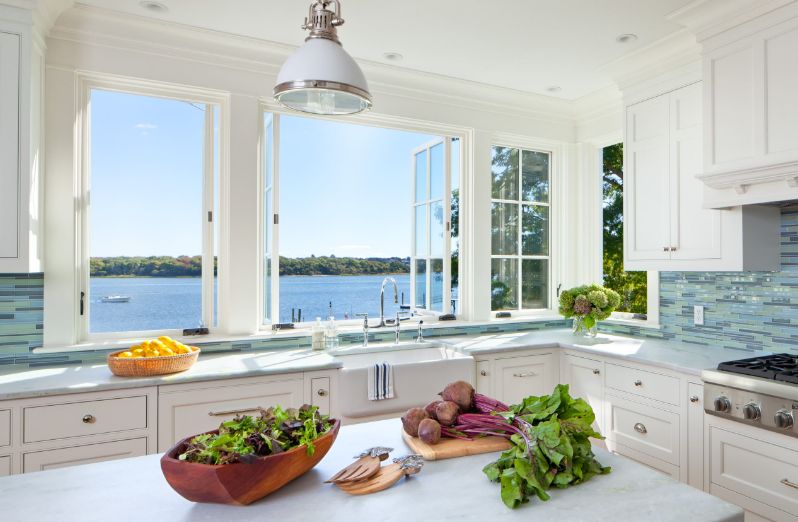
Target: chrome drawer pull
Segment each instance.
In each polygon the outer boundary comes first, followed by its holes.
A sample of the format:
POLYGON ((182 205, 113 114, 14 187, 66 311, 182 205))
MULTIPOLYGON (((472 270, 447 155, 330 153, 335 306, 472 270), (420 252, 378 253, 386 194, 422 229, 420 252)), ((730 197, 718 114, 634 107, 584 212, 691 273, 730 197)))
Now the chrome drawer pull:
POLYGON ((641 387, 643 383, 642 382, 642 381, 638 379, 639 380, 635 380, 633 384, 637 387, 641 387))
POLYGON ((600 374, 600 370, 598 369, 593 369, 592 372, 594 375, 598 375, 600 374))
POLYGON ((699 397, 695 395, 694 395, 689 398, 690 402, 695 403, 696 403, 699 401, 699 397))
POLYGON ((634 424, 634 430, 641 434, 646 434, 647 432, 646 426, 639 422, 634 424))
POLYGON ((96 422, 96 418, 92 415, 91 414, 87 414, 82 417, 82 422, 86 424, 92 424, 96 422))
POLYGON ((263 409, 260 407, 253 407, 251 408, 247 408, 231 410, 219 411, 212 411, 208 412, 208 415, 213 417, 220 416, 225 416, 241 414, 248 412, 259 411, 263 409))
POLYGON ((317 395, 321 397, 323 397, 327 396, 328 392, 324 389, 320 389, 317 391, 317 395))
POLYGON ((537 374, 533 372, 524 372, 522 373, 514 373, 513 376, 517 378, 521 378, 530 377, 536 376, 537 374))
POLYGON ((484 377, 488 375, 488 372, 485 370, 481 370, 480 373, 480 375, 484 377))
POLYGON ((798 484, 794 483, 789 480, 785 478, 780 480, 780 483, 789 487, 796 489, 798 489, 798 484))

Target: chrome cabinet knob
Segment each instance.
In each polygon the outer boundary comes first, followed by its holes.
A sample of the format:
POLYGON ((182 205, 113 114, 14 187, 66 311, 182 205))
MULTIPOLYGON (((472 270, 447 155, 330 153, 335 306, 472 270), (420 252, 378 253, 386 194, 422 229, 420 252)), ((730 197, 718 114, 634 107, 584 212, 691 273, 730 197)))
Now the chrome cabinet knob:
POLYGON ((730 411, 731 407, 731 404, 728 398, 722 396, 716 398, 713 403, 714 409, 715 411, 724 413, 730 411))
POLYGON ((484 377, 488 375, 488 372, 485 370, 481 370, 480 373, 480 375, 484 377))
POLYGON ((638 422, 634 424, 634 430, 639 433, 641 434, 645 434, 647 433, 647 429, 644 424, 638 422))
POLYGON ((794 424, 794 418, 792 412, 787 410, 779 410, 774 416, 774 421, 777 427, 783 429, 791 429, 794 424))
POLYGON ((759 420, 761 416, 761 411, 759 405, 755 403, 751 402, 746 404, 743 408, 743 414, 745 419, 750 420, 759 420))
POLYGON ((592 372, 595 375, 600 375, 600 370, 598 369, 593 369, 592 372))
POLYGON ((92 424, 96 422, 96 418, 92 415, 91 414, 87 414, 82 417, 82 422, 86 424, 92 424))
POLYGON ((643 381, 639 380, 640 379, 634 381, 634 386, 639 387, 641 387, 643 383, 641 382, 643 381))
POLYGON ((317 395, 321 397, 324 397, 328 395, 328 394, 327 390, 323 389, 319 389, 318 391, 317 389, 317 395))
POLYGON ((689 397, 690 402, 695 403, 699 402, 699 397, 695 395, 693 395, 689 397))

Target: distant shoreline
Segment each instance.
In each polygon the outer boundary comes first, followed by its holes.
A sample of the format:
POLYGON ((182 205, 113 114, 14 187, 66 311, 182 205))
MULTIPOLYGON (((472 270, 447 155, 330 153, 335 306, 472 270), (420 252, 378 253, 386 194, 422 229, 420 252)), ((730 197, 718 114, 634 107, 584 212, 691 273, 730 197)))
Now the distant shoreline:
MULTIPOLYGON (((197 279, 202 277, 198 275, 181 276, 151 275, 90 275, 90 278, 95 279, 150 279, 154 278, 171 279, 197 279)), ((350 277, 373 276, 393 276, 410 275, 409 271, 407 272, 370 273, 348 274, 297 274, 281 275, 280 278, 289 277, 350 277)))

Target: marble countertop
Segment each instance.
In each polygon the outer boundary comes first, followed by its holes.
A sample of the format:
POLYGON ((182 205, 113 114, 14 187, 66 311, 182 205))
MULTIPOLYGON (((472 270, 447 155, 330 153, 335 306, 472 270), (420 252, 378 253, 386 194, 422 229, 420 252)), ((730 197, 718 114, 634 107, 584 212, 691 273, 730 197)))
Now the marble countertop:
POLYGON ((307 349, 281 349, 279 350, 201 355, 196 364, 186 372, 152 377, 119 377, 112 375, 106 364, 98 363, 93 365, 63 366, 24 369, 0 374, 0 400, 23 398, 107 390, 133 388, 240 377, 249 377, 341 368, 341 362, 328 354, 307 349))
POLYGON ((567 329, 553 329, 528 332, 510 332, 463 337, 446 338, 445 343, 464 353, 477 357, 481 355, 492 355, 522 350, 529 350, 561 348, 660 367, 687 374, 699 375, 703 369, 714 369, 721 362, 770 353, 763 351, 753 353, 749 351, 682 343, 675 341, 639 338, 601 333, 596 338, 576 337, 567 329))
POLYGON ((3 521, 82 521, 234 520, 238 522, 271 520, 290 521, 324 520, 329 521, 374 520, 405 522, 416 520, 520 520, 593 521, 644 520, 652 522, 699 520, 706 522, 743 522, 743 512, 740 508, 688 486, 633 461, 595 449, 598 461, 613 468, 611 474, 598 476, 583 484, 562 490, 553 489, 548 503, 535 499, 512 511, 501 502, 499 485, 488 481, 481 471, 482 467, 496 458, 496 453, 427 462, 420 473, 379 493, 357 497, 348 495, 323 481, 351 462, 353 455, 371 446, 380 445, 395 448, 391 458, 410 453, 400 436, 401 426, 397 419, 343 427, 330 452, 314 469, 266 498, 245 507, 193 503, 182 498, 169 487, 160 470, 158 455, 105 462, 0 478, 0 495, 3 499, 3 521))

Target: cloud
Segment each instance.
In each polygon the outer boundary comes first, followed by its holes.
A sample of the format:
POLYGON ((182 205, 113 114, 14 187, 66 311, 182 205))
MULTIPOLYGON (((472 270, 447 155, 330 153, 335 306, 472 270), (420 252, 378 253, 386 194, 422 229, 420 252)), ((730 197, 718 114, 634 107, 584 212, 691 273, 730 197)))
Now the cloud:
POLYGON ((149 130, 156 129, 158 126, 154 124, 150 123, 139 123, 135 125, 136 130, 137 129, 144 130, 149 130))

